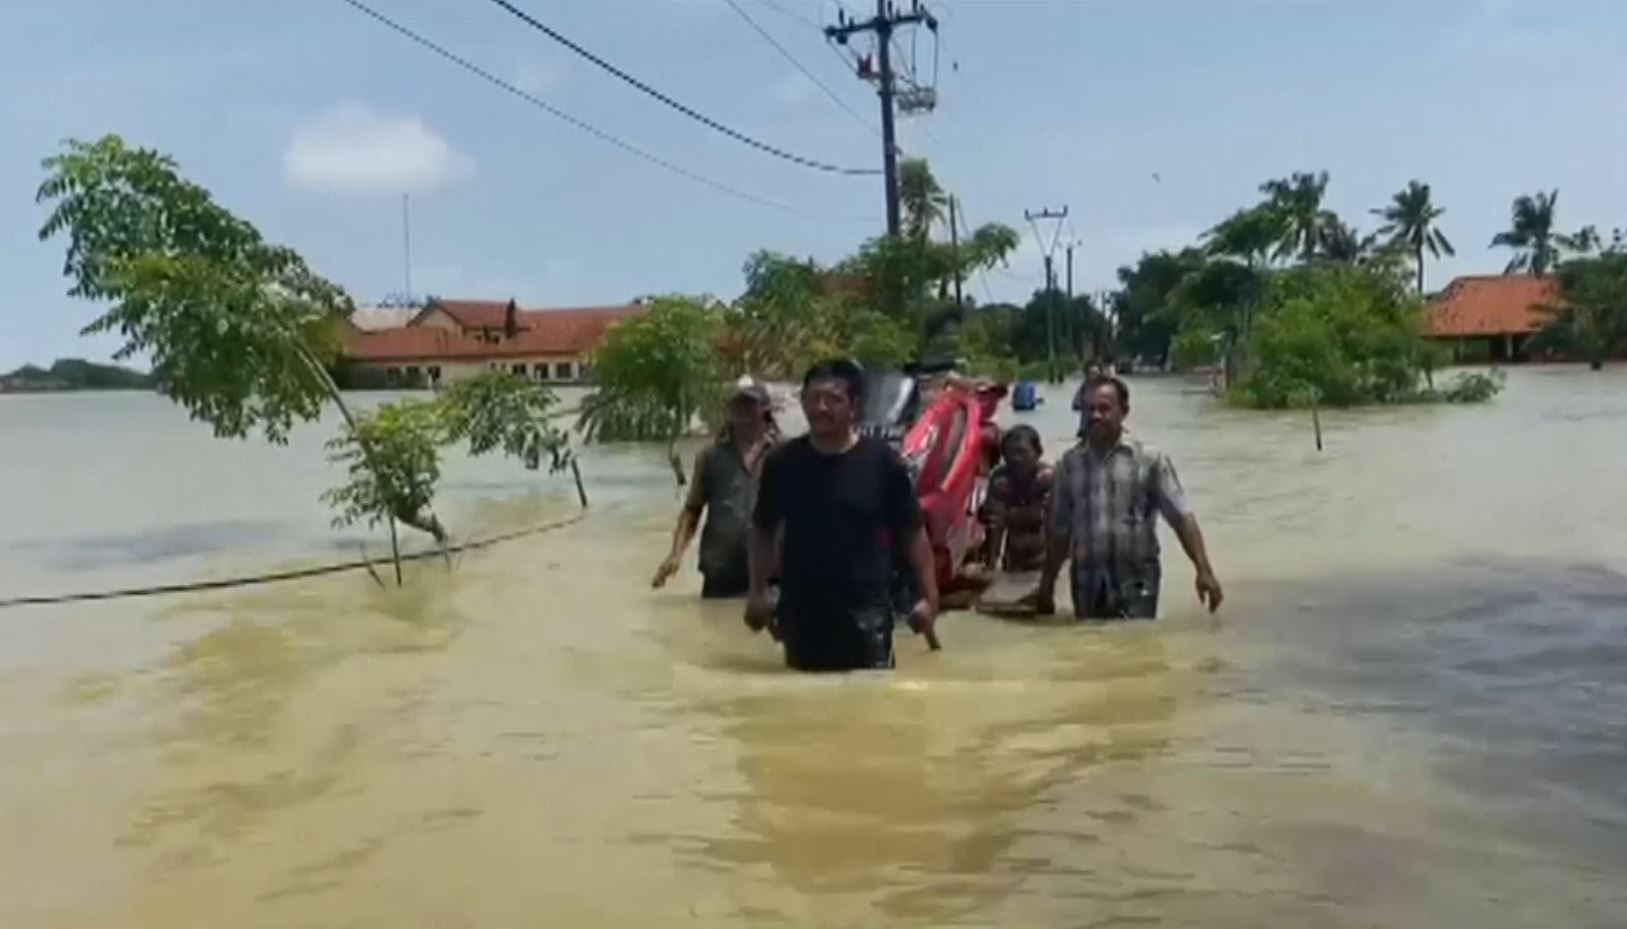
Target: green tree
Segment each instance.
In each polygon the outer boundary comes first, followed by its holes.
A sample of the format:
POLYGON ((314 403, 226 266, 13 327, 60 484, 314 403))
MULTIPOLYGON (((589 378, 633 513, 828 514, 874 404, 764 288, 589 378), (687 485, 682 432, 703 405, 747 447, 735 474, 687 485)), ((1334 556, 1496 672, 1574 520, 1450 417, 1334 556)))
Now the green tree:
POLYGON ((1418 324, 1423 308, 1418 298, 1395 276, 1365 268, 1324 264, 1296 268, 1272 277, 1264 297, 1252 347, 1250 369, 1239 385, 1239 394, 1249 405, 1270 408, 1320 403, 1334 406, 1400 402, 1416 395, 1428 358, 1418 324))
POLYGON ((1282 213, 1272 204, 1262 204, 1239 210, 1203 234, 1202 239, 1209 254, 1239 261, 1252 269, 1262 267, 1269 263, 1272 253, 1287 236, 1287 227, 1282 213))
POLYGON ((721 309, 708 299, 679 296, 653 298, 645 312, 617 323, 608 332, 593 357, 593 392, 583 401, 579 425, 588 441, 665 441, 669 462, 680 485, 686 479, 675 446, 678 439, 690 433, 700 417, 715 416, 721 405, 726 375, 719 346, 725 331, 721 309))
POLYGON ((1557 261, 1559 244, 1555 232, 1555 211, 1558 189, 1549 192, 1518 196, 1511 205, 1511 228, 1494 236, 1490 246, 1511 248, 1517 251, 1505 269, 1505 273, 1528 271, 1536 277, 1547 273, 1557 261))
POLYGON ((1121 267, 1117 272, 1121 287, 1112 298, 1116 325, 1114 351, 1115 356, 1149 360, 1161 366, 1169 361, 1172 341, 1181 323, 1182 306, 1175 298, 1177 290, 1187 277, 1208 263, 1206 254, 1197 248, 1187 248, 1177 252, 1162 251, 1143 255, 1136 265, 1121 267))
POLYGON ((1269 209, 1280 218, 1281 236, 1273 254, 1277 259, 1296 256, 1303 260, 1310 260, 1320 251, 1330 230, 1337 221, 1336 217, 1322 206, 1329 180, 1327 171, 1313 173, 1297 172, 1285 179, 1268 180, 1261 185, 1260 191, 1267 196, 1269 209))
MULTIPOLYGON (((443 545, 449 535, 430 507, 446 430, 439 422, 444 407, 414 403, 387 405, 367 415, 353 415, 328 371, 338 347, 338 328, 354 305, 338 287, 316 275, 293 250, 268 243, 252 225, 215 203, 208 191, 181 176, 174 161, 156 151, 130 147, 111 134, 93 142, 72 141, 42 163, 47 174, 36 197, 53 206, 39 234, 42 240, 62 233, 69 239, 64 273, 72 282, 70 294, 107 305, 85 333, 116 332, 124 340, 115 357, 149 356, 157 389, 226 438, 244 438, 256 431, 273 443, 284 444, 295 423, 315 420, 331 401, 344 417, 343 433, 331 446, 334 457, 347 465, 351 481, 323 497, 339 508, 341 524, 360 519, 388 523, 399 576, 396 522, 427 532, 443 545)), ((552 432, 546 442, 562 449, 564 436, 552 432)))
POLYGON ((932 227, 946 220, 949 201, 949 197, 939 184, 925 159, 906 158, 899 163, 898 192, 905 234, 912 239, 923 241, 929 237, 932 227))
POLYGON ((1412 179, 1406 188, 1394 194, 1390 204, 1372 211, 1385 221, 1378 234, 1386 238, 1391 245, 1412 255, 1416 265, 1416 290, 1421 295, 1425 291, 1425 251, 1438 260, 1442 255, 1455 256, 1455 249, 1436 223, 1446 210, 1432 202, 1430 185, 1412 179))
POLYGON ((1577 353, 1588 361, 1592 370, 1599 370, 1612 354, 1627 349, 1627 251, 1613 246, 1601 254, 1568 260, 1559 265, 1556 275, 1560 299, 1556 305, 1545 308, 1550 318, 1542 334, 1544 340, 1577 353))

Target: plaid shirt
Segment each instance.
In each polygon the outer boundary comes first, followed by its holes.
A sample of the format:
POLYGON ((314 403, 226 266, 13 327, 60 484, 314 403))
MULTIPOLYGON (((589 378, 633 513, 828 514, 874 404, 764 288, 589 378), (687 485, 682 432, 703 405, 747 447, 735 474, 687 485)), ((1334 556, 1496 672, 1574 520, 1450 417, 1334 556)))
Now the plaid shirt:
POLYGON ((1172 462, 1162 452, 1124 433, 1118 444, 1104 453, 1098 453, 1083 440, 1064 455, 1055 470, 1050 519, 1051 533, 1071 537, 1073 570, 1076 577, 1082 574, 1134 572, 1157 566, 1159 551, 1156 529, 1157 513, 1173 524, 1191 513, 1172 462))

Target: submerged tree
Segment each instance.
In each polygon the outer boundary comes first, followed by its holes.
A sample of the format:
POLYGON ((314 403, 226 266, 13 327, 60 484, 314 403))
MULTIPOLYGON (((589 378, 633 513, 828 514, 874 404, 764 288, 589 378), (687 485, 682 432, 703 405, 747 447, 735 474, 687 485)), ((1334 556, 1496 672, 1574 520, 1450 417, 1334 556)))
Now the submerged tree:
POLYGON ((1600 370, 1611 354, 1627 349, 1627 251, 1617 245, 1597 255, 1568 260, 1561 264, 1556 273, 1560 299, 1556 305, 1544 308, 1550 318, 1540 336, 1544 341, 1572 351, 1584 358, 1593 370, 1600 370))
POLYGON ((224 438, 244 438, 257 431, 272 443, 285 444, 293 424, 315 420, 329 401, 341 412, 354 490, 327 496, 341 508, 341 521, 362 516, 389 524, 394 551, 396 521, 426 532, 444 544, 448 534, 430 506, 438 460, 437 431, 419 407, 384 408, 363 418, 351 412, 328 370, 338 351, 340 327, 354 306, 340 288, 320 277, 292 250, 266 242, 254 226, 217 204, 208 191, 181 176, 173 159, 152 150, 129 147, 115 134, 93 142, 73 141, 42 163, 47 173, 36 198, 53 206, 39 234, 42 240, 64 233, 69 241, 63 273, 71 280, 70 295, 109 304, 104 313, 86 327, 84 333, 117 333, 124 340, 114 357, 123 360, 142 353, 150 358, 156 387, 224 438))
POLYGON ((646 312, 613 325, 592 359, 595 390, 583 401, 579 425, 588 441, 657 440, 666 442, 668 459, 680 485, 686 479, 675 446, 678 439, 690 433, 699 417, 713 414, 721 404, 725 374, 720 346, 724 334, 721 310, 704 299, 670 296, 652 299, 646 312))

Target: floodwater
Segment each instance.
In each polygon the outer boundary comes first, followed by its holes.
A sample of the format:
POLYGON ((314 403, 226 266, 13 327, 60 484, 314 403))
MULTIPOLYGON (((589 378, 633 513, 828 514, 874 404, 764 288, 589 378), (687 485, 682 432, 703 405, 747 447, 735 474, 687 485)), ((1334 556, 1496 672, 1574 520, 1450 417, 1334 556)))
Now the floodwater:
MULTIPOLYGON (((1329 413, 1319 454, 1306 415, 1228 412, 1181 380, 1135 379, 1131 424, 1173 455, 1202 519, 1229 598, 1218 623, 1199 615, 1187 566, 1170 544, 1162 621, 1101 629, 946 616, 941 654, 903 637, 897 673, 813 678, 783 672, 771 641, 745 632, 736 605, 701 605, 692 573, 659 595, 647 589, 677 506, 669 472, 653 449, 589 450, 584 465, 595 508, 583 523, 443 563, 417 563, 399 591, 354 574, 239 591, 0 612, 0 927, 123 927, 916 926, 1087 927, 1619 927, 1627 912, 1627 370, 1512 370, 1507 393, 1488 406, 1329 413)), ((155 396, 0 397, 0 598, 230 574, 383 551, 377 538, 331 529, 316 495, 331 480, 313 427, 284 449, 221 441, 155 396)), ((493 462, 452 463, 441 514, 457 533, 478 535, 571 514, 568 483, 493 462)), ((1057 453, 1073 431, 1064 391, 1032 417, 1057 453)))

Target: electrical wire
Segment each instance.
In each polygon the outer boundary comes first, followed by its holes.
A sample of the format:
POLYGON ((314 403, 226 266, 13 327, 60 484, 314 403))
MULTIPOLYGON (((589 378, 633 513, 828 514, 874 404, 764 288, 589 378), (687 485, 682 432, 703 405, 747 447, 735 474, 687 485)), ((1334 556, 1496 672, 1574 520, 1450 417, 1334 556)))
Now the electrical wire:
POLYGON ((744 191, 728 184, 690 170, 626 141, 549 104, 532 94, 386 16, 359 0, 339 0, 383 25, 488 82, 555 117, 633 156, 736 199, 810 219, 843 222, 870 221, 859 217, 837 217, 814 214, 791 205, 744 191))
POLYGON ((882 173, 879 169, 841 166, 801 156, 762 141, 731 128, 701 113, 647 84, 584 48, 506 0, 489 0, 494 4, 537 31, 638 90, 671 108, 730 138, 783 160, 819 171, 850 176, 872 176, 882 173))
POLYGON ((777 0, 755 0, 760 4, 783 15, 821 32, 823 31, 823 25, 805 15, 785 6, 777 0))
POLYGON ((872 133, 880 135, 880 130, 845 101, 748 14, 735 0, 724 0, 742 20, 830 98, 839 107, 850 115, 872 133))

